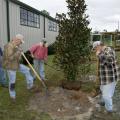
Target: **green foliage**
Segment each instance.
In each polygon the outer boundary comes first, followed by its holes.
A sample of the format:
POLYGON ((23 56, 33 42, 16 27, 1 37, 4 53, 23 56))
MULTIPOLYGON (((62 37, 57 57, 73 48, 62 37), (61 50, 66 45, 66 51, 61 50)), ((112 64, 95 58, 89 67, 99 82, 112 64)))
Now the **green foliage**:
POLYGON ((64 14, 57 14, 56 17, 58 21, 59 25, 59 34, 55 43, 55 48, 56 53, 54 61, 64 72, 67 79, 68 80, 72 81, 76 80, 79 69, 79 65, 80 65, 88 61, 89 60, 90 52, 89 44, 90 42, 90 29, 88 28, 89 22, 87 19, 88 17, 85 13, 86 9, 86 5, 84 0, 66 0, 66 1, 68 4, 68 11, 67 15, 63 13, 64 14))
POLYGON ((48 11, 44 10, 40 11, 46 15, 50 16, 50 13, 48 11))
POLYGON ((48 46, 48 55, 54 55, 55 53, 54 43, 48 46))

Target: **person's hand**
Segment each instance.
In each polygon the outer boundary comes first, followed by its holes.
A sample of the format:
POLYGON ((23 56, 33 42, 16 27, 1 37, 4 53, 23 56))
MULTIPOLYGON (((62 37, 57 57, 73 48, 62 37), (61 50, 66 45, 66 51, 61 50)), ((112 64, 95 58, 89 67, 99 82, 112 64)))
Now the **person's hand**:
POLYGON ((97 56, 102 52, 102 48, 98 47, 96 49, 96 56, 97 56))
POLYGON ((24 50, 20 47, 18 47, 20 53, 24 52, 22 51, 24 50))
POLYGON ((44 64, 47 64, 47 60, 44 60, 44 64))
POLYGON ((21 53, 22 52, 18 51, 16 52, 16 56, 18 59, 19 61, 21 58, 21 53))
POLYGON ((34 58, 34 55, 32 54, 31 53, 31 57, 34 58))
POLYGON ((20 46, 16 46, 17 52, 19 53, 23 52, 23 50, 20 46))
POLYGON ((100 53, 100 51, 96 51, 96 55, 97 57, 100 53))

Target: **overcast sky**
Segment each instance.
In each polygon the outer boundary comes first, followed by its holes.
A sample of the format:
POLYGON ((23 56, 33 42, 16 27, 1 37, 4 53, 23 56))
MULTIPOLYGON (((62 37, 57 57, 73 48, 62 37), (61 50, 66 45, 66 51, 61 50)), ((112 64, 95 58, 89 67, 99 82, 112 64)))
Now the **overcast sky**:
MULTIPOLYGON (((86 0, 87 8, 88 9, 87 12, 89 16, 90 23, 90 27, 92 27, 93 31, 95 30, 104 31, 102 30, 107 29, 107 31, 113 31, 118 28, 118 24, 120 20, 120 0, 86 0)), ((55 17, 56 12, 60 13, 64 12, 65 14, 67 11, 66 3, 65 1, 67 0, 19 0, 39 10, 43 10, 44 9, 48 11, 52 17, 55 17)))

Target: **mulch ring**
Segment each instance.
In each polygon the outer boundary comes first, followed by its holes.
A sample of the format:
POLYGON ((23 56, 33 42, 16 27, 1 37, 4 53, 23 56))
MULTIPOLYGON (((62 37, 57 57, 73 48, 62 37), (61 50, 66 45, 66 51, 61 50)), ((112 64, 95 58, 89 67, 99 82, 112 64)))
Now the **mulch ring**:
POLYGON ((70 90, 64 89, 59 87, 53 88, 55 87, 51 87, 50 89, 49 87, 49 91, 50 95, 48 96, 45 95, 45 92, 40 92, 35 94, 31 99, 29 103, 29 110, 35 110, 39 113, 40 113, 44 112, 49 114, 51 116, 61 117, 62 115, 62 117, 67 116, 73 116, 85 113, 88 111, 91 106, 91 104, 88 99, 88 94, 85 93, 79 90, 80 91, 70 90))

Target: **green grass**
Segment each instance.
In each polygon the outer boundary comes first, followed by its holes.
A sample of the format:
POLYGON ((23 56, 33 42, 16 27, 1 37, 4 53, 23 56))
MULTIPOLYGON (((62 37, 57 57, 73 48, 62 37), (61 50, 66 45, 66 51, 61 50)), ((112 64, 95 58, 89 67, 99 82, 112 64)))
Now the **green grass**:
POLYGON ((45 69, 46 77, 48 80, 48 85, 56 86, 60 85, 60 82, 64 79, 63 74, 63 72, 61 71, 59 71, 58 67, 55 66, 53 62, 53 57, 55 56, 52 55, 50 56, 49 57, 49 58, 47 62, 48 65, 45 65, 45 69))

